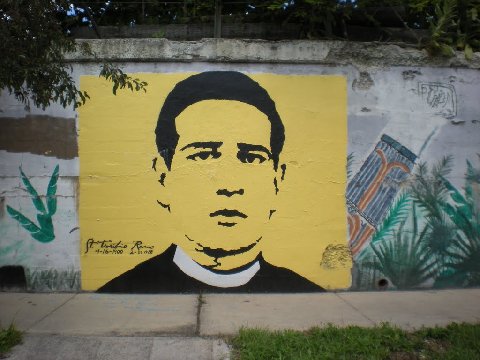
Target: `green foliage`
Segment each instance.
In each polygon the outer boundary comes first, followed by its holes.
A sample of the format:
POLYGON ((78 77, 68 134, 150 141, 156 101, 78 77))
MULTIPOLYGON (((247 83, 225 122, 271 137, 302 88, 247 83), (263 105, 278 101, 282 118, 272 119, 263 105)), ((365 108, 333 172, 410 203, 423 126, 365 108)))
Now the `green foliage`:
MULTIPOLYGON (((472 58, 474 51, 480 50, 480 0, 298 0, 253 0, 244 2, 222 2, 222 22, 232 22, 257 23, 262 22, 279 24, 294 23, 301 25, 298 37, 302 38, 355 39, 362 31, 373 35, 373 40, 390 41, 392 34, 391 28, 404 28, 416 44, 425 48, 433 55, 453 55, 455 50, 462 50, 467 58, 472 58), (426 30, 426 34, 416 30, 426 30)), ((98 25, 120 25, 188 23, 213 23, 216 2, 201 0, 184 0, 176 2, 163 2, 159 0, 128 2, 93 0, 88 2, 63 0, 77 9, 77 17, 66 17, 63 12, 63 23, 68 23, 70 28, 89 25, 96 31, 98 25)))
POLYGON ((430 38, 426 48, 432 53, 439 53, 445 56, 452 56, 456 53, 453 44, 454 38, 450 35, 455 28, 455 19, 457 16, 457 8, 456 4, 457 0, 441 0, 436 3, 434 9, 435 17, 428 19, 430 26, 429 28, 430 32, 430 38))
POLYGON ((414 347, 410 344, 406 333, 399 329, 386 325, 369 329, 364 329, 354 326, 340 328, 330 325, 324 328, 314 328, 305 333, 288 330, 271 332, 266 330, 254 329, 241 329, 232 342, 238 359, 253 359, 257 360, 266 359, 297 359, 301 360, 312 359, 386 359, 391 352, 404 350, 413 351, 414 347))
POLYGON ((118 88, 123 89, 127 87, 133 92, 134 90, 137 91, 142 90, 146 92, 147 83, 138 79, 139 78, 133 78, 124 73, 122 70, 114 66, 110 63, 107 63, 102 66, 102 69, 100 73, 100 77, 104 77, 106 80, 110 80, 114 83, 112 91, 115 96, 118 88))
POLYGON ((428 280, 435 276, 436 268, 436 264, 431 257, 428 256, 428 250, 425 244, 425 238, 429 230, 426 225, 419 231, 418 220, 415 203, 411 208, 411 224, 411 230, 404 229, 408 219, 403 220, 398 230, 394 232, 393 237, 376 244, 371 242, 371 249, 375 254, 378 261, 372 263, 372 267, 384 274, 397 289, 409 289, 419 287, 428 280))
POLYGON ((52 216, 56 213, 57 207, 57 199, 55 195, 57 190, 57 185, 59 174, 59 168, 58 164, 55 168, 48 185, 47 190, 46 198, 47 204, 48 213, 51 217, 52 216))
MULTIPOLYGON (((399 228, 406 221, 408 216, 411 211, 412 204, 411 197, 405 191, 398 196, 382 223, 377 229, 373 235, 370 241, 371 246, 364 247, 360 253, 356 256, 355 263, 355 269, 354 284, 352 284, 352 289, 359 290, 368 290, 376 287, 378 279, 387 276, 385 273, 389 271, 384 269, 384 263, 387 259, 386 258, 381 261, 373 250, 373 245, 382 243, 385 241, 395 241, 392 237, 398 236, 399 228)), ((394 273, 389 276, 395 276, 394 273)), ((399 283, 402 281, 395 281, 399 283)))
POLYGON ((19 100, 27 104, 30 98, 35 106, 44 108, 49 105, 51 101, 58 102, 64 107, 74 103, 75 107, 80 105, 80 100, 87 95, 76 88, 68 66, 63 63, 63 53, 75 51, 75 42, 64 35, 58 17, 58 10, 63 8, 66 12, 66 3, 40 0, 2 0, 0 7, 0 42, 2 46, 2 55, 0 59, 0 88, 5 88, 19 100))
MULTIPOLYGON (((142 24, 147 25, 171 23, 192 23, 205 22, 205 20, 212 20, 214 12, 214 1, 197 0, 184 0, 173 2, 168 2, 157 0, 123 2, 119 1, 112 1, 108 3, 103 0, 92 0, 87 2, 79 1, 69 1, 75 9, 84 11, 78 13, 76 20, 73 25, 85 25, 83 20, 87 17, 89 26, 104 25, 110 25, 117 26, 124 25, 133 26, 142 24), (88 12, 84 10, 88 8, 88 12)), ((229 13, 233 12, 236 13, 247 10, 247 3, 234 2, 223 5, 229 13)))
POLYGON ((7 205, 7 211, 12 218, 19 222, 22 227, 29 232, 34 239, 43 243, 50 242, 55 239, 52 218, 57 209, 57 200, 56 196, 57 184, 59 173, 59 165, 57 165, 53 172, 48 185, 46 199, 47 206, 46 207, 35 189, 32 185, 20 167, 20 171, 22 181, 26 189, 31 196, 35 209, 40 212, 37 216, 38 225, 16 210, 7 205))
MULTIPOLYGON (((397 199, 383 223, 372 237, 371 246, 364 249, 357 259, 362 261, 362 267, 373 269, 376 273, 368 273, 372 276, 379 273, 389 278, 393 285, 398 288, 408 288, 417 287, 430 278, 434 278, 434 287, 469 286, 480 286, 480 169, 475 168, 468 160, 465 178, 464 195, 448 181, 447 177, 451 170, 452 157, 445 157, 429 169, 426 164, 419 164, 408 191, 414 205, 406 206, 408 195, 403 194, 397 199)), ((372 286, 375 282, 375 278, 367 281, 372 286)))
POLYGON ((371 328, 362 328, 354 326, 339 328, 329 325, 324 328, 314 328, 306 332, 286 330, 282 331, 272 331, 257 329, 241 329, 238 334, 232 339, 234 358, 239 360, 286 359, 304 360, 311 359, 456 359, 476 359, 480 357, 480 325, 460 324, 452 324, 444 328, 426 328, 413 332, 407 332, 386 324, 371 328))
POLYGON ((22 339, 22 333, 14 328, 12 323, 8 328, 4 329, 0 328, 0 359, 16 345, 21 343, 22 339))
POLYGON ((287 22, 295 22, 303 24, 301 37, 312 38, 326 37, 329 38, 336 37, 335 31, 335 27, 339 21, 337 11, 344 8, 335 0, 303 0, 287 2, 283 0, 273 0, 267 2, 266 8, 271 11, 277 16, 280 21, 287 22))
MULTIPOLYGON (((44 109, 52 103, 59 103, 63 108, 71 105, 77 107, 85 103, 89 97, 87 93, 78 89, 72 76, 72 68, 64 60, 64 54, 77 50, 77 45, 73 39, 67 36, 65 29, 71 20, 65 15, 71 2, 66 0, 51 1, 39 0, 0 0, 0 43, 2 43, 0 61, 0 89, 5 89, 15 96, 21 102, 29 106, 31 101, 36 106, 44 109)), ((104 64, 101 75, 112 81, 115 92, 118 87, 122 88, 126 86, 137 91, 141 89, 145 90, 146 83, 132 79, 110 64, 104 64)))
MULTIPOLYGON (((453 204, 447 203, 442 204, 443 209, 457 230, 455 235, 451 241, 451 245, 447 251, 448 259, 445 264, 446 268, 454 270, 450 276, 460 277, 462 286, 476 286, 480 285, 480 214, 478 210, 479 203, 472 197, 468 200, 464 197, 444 178, 445 186, 449 191, 453 204)), ((476 181, 472 181, 472 178, 467 176, 466 181, 466 192, 475 187, 478 188, 480 182, 476 181)), ((450 274, 446 272, 446 278, 450 274)))
POLYGON ((443 183, 442 179, 450 173, 452 164, 452 156, 446 156, 439 163, 433 166, 430 173, 427 165, 424 163, 419 164, 410 189, 415 200, 426 213, 428 218, 442 218, 442 211, 440 203, 445 202, 448 196, 448 192, 443 183))
POLYGON ((165 36, 165 31, 166 30, 162 29, 158 31, 153 34, 152 35, 153 38, 164 38, 165 36))
POLYGON ((395 230, 407 219, 408 213, 410 209, 411 201, 409 195, 403 192, 396 200, 382 223, 376 231, 372 237, 371 242, 373 244, 377 243, 380 240, 392 235, 395 230))
POLYGON ((439 275, 434 286, 440 287, 456 285, 467 286, 480 286, 480 194, 480 169, 477 169, 467 160, 467 171, 465 177, 465 196, 449 182, 446 177, 450 170, 449 164, 451 160, 444 159, 434 167, 429 175, 425 165, 417 172, 412 190, 415 201, 426 211, 426 219, 429 229, 429 235, 426 242, 430 253, 436 260, 439 265, 439 275))

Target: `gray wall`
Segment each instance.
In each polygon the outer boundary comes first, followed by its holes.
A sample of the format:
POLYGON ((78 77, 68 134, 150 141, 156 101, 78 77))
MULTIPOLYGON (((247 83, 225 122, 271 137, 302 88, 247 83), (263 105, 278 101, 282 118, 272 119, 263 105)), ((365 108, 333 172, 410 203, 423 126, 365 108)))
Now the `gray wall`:
MULTIPOLYGON (((348 80, 348 154, 353 154, 350 181, 354 179, 385 133, 416 155, 415 166, 424 161, 431 167, 446 155, 453 156, 452 169, 447 178, 459 192, 464 194, 466 163, 467 159, 478 170, 480 166, 480 90, 480 53, 475 53, 472 61, 467 61, 460 52, 453 58, 431 58, 423 51, 391 45, 326 41, 298 41, 220 40, 207 39, 189 42, 179 42, 160 39, 114 39, 110 40, 80 40, 90 44, 98 59, 116 62, 128 73, 177 73, 217 70, 233 70, 251 74, 264 73, 306 75, 342 75, 348 80)), ((27 288, 36 291, 76 291, 80 289, 80 230, 78 225, 79 169, 78 146, 78 116, 74 109, 53 105, 43 111, 34 107, 27 108, 2 90, 0 103, 0 266, 20 265, 26 270, 27 288), (53 218, 55 240, 47 242, 38 241, 8 213, 6 206, 10 206, 31 219, 35 219, 36 212, 19 172, 20 166, 40 195, 44 196, 56 164, 60 169, 57 193, 58 210, 53 218)), ((444 271, 439 265, 438 272, 419 283, 398 281, 378 267, 373 270, 364 264, 374 255, 361 252, 369 246, 367 242, 353 254, 354 264, 352 286, 357 289, 376 289, 381 279, 387 279, 387 288, 434 286, 438 273, 444 271)), ((96 59, 77 52, 66 56, 72 66, 74 79, 78 84, 80 76, 98 74, 100 66, 96 59)), ((388 208, 413 178, 410 173, 386 200, 388 208)), ((463 277, 445 286, 467 286, 472 284, 463 277)), ((358 204, 351 203, 350 216, 356 214, 358 204)), ((376 231, 388 214, 384 214, 376 225, 376 231)), ((454 229, 461 236, 465 236, 461 229, 454 229)), ((404 229, 411 228, 407 219, 404 229)), ((384 238, 384 243, 396 240, 384 238)), ((427 224, 426 217, 420 223, 427 224)))

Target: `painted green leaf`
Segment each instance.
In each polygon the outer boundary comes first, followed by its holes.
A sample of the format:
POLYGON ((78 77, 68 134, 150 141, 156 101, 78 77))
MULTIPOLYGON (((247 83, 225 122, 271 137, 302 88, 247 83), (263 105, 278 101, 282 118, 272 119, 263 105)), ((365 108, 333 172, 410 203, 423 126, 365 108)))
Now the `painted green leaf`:
POLYGON ((55 238, 53 234, 48 234, 41 231, 40 233, 32 234, 32 237, 40 242, 45 243, 51 242, 55 238))
POLYGON ((18 221, 22 226, 24 228, 28 231, 33 235, 33 234, 41 232, 41 229, 34 223, 32 221, 16 210, 7 205, 7 211, 11 217, 18 221))
POLYGON ((458 286, 458 284, 463 282, 463 279, 464 275, 457 272, 450 268, 443 270, 435 280, 434 284, 434 288, 445 288, 458 286))
POLYGON ((44 205, 40 197, 37 192, 31 184, 27 177, 26 176, 23 172, 21 168, 19 168, 20 170, 22 180, 27 190, 30 194, 32 198, 32 201, 34 205, 37 210, 43 213, 47 213, 44 205))
POLYGON ((57 187, 57 183, 59 175, 59 165, 57 165, 54 170, 47 189, 47 202, 48 214, 51 216, 55 214, 57 209, 57 199, 55 195, 56 195, 57 187))
POLYGON ((448 190, 453 200, 459 204, 466 204, 466 200, 465 199, 461 194, 447 179, 442 176, 441 177, 442 181, 444 185, 448 190))
POLYGON ((458 212, 456 208, 454 208, 451 204, 447 203, 441 203, 440 205, 443 211, 448 215, 451 220, 457 227, 462 228, 463 222, 463 220, 458 212))
POLYGON ((37 214, 37 219, 41 229, 41 231, 47 235, 51 235, 53 238, 53 233, 54 233, 52 220, 51 216, 42 214, 37 214))
POLYGON ((396 227, 404 221, 408 215, 408 213, 410 202, 410 198, 407 193, 402 193, 397 199, 389 211, 387 215, 381 225, 377 230, 373 236, 371 240, 372 243, 375 243, 383 239, 392 234, 396 227))
MULTIPOLYGON (((23 228, 30 232, 30 234, 34 239, 44 243, 52 241, 54 239, 53 230, 53 224, 52 227, 52 232, 46 231, 42 228, 40 228, 34 223, 32 221, 16 210, 7 205, 7 211, 12 218, 18 221, 23 228)), ((37 218, 42 215, 38 214, 37 218)))

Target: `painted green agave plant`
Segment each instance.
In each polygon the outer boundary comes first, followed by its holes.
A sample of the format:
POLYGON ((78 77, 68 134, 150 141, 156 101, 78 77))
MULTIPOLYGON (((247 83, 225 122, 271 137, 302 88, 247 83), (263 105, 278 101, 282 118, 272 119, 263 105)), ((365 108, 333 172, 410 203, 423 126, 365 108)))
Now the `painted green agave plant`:
POLYGON ((57 209, 57 200, 56 196, 57 187, 57 183, 59 175, 59 166, 57 165, 54 170, 51 177, 47 189, 45 205, 38 193, 20 167, 20 172, 22 181, 25 187, 32 199, 33 204, 38 212, 37 217, 38 225, 18 211, 7 205, 7 211, 12 218, 19 222, 22 227, 29 232, 33 239, 43 243, 51 242, 55 238, 52 218, 57 209))

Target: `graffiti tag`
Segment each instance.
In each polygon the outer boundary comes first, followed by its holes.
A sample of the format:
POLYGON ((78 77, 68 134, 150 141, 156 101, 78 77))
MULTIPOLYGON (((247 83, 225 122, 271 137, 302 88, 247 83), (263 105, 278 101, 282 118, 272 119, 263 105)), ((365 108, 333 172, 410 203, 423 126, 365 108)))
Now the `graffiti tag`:
POLYGON ((452 85, 439 83, 424 83, 420 82, 418 85, 418 94, 435 113, 435 114, 440 115, 448 119, 455 118, 457 111, 457 101, 455 89, 452 85))
POLYGON ((103 240, 95 240, 91 238, 87 240, 85 250, 85 254, 90 253, 102 254, 107 255, 121 255, 125 254, 134 255, 144 255, 153 254, 154 246, 148 245, 144 245, 142 241, 135 241, 130 245, 121 241, 103 240))

